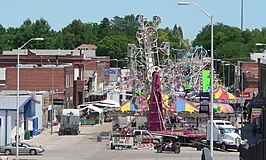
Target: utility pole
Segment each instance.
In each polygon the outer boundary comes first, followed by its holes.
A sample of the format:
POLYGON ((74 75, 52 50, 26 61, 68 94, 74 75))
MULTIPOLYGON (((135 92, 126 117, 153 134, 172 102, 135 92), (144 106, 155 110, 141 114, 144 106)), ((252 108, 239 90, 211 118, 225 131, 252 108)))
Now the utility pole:
POLYGON ((53 99, 54 89, 54 67, 52 64, 52 91, 51 100, 52 98, 51 103, 52 101, 51 108, 51 135, 53 135, 53 124, 54 110, 54 103, 53 99))

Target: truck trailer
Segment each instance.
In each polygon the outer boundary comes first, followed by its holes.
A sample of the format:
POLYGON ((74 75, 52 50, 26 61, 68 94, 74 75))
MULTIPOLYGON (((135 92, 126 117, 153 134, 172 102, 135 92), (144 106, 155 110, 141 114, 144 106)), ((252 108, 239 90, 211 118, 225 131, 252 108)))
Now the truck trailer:
POLYGON ((59 132, 58 134, 61 135, 69 134, 72 135, 76 135, 80 133, 80 114, 78 109, 63 109, 62 111, 59 132))

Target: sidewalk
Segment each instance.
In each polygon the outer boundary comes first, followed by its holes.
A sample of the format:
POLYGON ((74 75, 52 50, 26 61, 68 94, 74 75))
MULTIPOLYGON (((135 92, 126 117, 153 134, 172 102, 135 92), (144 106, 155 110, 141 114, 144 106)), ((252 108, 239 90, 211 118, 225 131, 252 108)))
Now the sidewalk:
POLYGON ((51 134, 51 128, 44 129, 41 133, 36 136, 34 136, 29 140, 23 140, 23 141, 35 146, 40 146, 44 147, 45 146, 49 143, 53 141, 60 136, 58 136, 59 127, 60 127, 58 124, 57 126, 53 126, 53 134, 51 134))
POLYGON ((257 134, 255 138, 253 135, 252 128, 252 124, 251 124, 248 122, 244 122, 244 126, 241 130, 241 135, 243 139, 248 139, 248 143, 251 145, 255 144, 256 142, 263 139, 263 138, 262 134, 257 134))

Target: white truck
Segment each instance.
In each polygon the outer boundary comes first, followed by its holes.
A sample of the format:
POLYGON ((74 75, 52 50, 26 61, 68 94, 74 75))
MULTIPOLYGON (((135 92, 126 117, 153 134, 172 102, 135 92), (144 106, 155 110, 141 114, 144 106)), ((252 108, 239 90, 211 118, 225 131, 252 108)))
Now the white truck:
MULTIPOLYGON (((238 149, 239 145, 243 144, 244 141, 241 138, 237 130, 237 128, 232 125, 229 121, 219 120, 214 120, 213 123, 213 138, 214 146, 221 148, 221 150, 226 151, 224 150, 231 149, 238 149)), ((208 121, 207 128, 207 140, 209 143, 211 135, 210 129, 211 131, 211 125, 210 121, 208 121)))
POLYGON ((149 131, 145 130, 133 130, 133 132, 126 134, 116 133, 114 132, 111 136, 110 142, 109 144, 111 148, 111 149, 115 149, 117 146, 121 151, 121 149, 126 148, 133 148, 133 145, 138 144, 151 144, 149 143, 157 144, 157 142, 160 142, 162 138, 162 136, 160 136, 152 135, 149 131))
POLYGON ((69 134, 76 135, 80 133, 80 114, 78 109, 64 109, 62 110, 60 126, 58 134, 61 135, 69 134))

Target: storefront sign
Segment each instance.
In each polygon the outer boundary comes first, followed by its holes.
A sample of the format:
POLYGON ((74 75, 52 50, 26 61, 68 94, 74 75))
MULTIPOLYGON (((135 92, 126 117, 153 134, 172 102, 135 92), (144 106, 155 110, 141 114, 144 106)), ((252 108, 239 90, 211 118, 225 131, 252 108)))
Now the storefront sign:
POLYGON ((209 113, 209 105, 210 97, 209 92, 203 92, 199 94, 200 98, 200 108, 199 113, 209 113))
POLYGON ((64 103, 64 99, 53 99, 53 104, 56 105, 63 105, 64 103))
POLYGON ((252 119, 257 119, 261 118, 261 108, 252 108, 252 116, 251 114, 252 119))
POLYGON ((222 103, 233 104, 237 104, 235 103, 240 104, 245 103, 245 99, 214 99, 214 102, 217 103, 222 103))
POLYGON ((253 107, 260 107, 265 106, 265 98, 254 98, 252 99, 253 107))
POLYGON ((250 92, 239 92, 237 96, 243 98, 250 98, 250 92))

